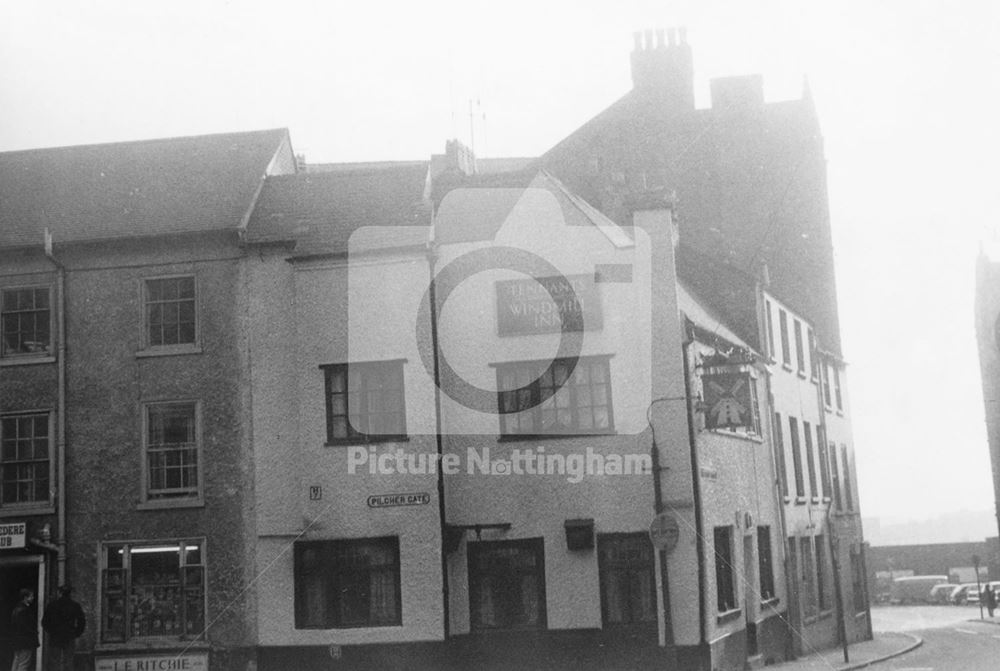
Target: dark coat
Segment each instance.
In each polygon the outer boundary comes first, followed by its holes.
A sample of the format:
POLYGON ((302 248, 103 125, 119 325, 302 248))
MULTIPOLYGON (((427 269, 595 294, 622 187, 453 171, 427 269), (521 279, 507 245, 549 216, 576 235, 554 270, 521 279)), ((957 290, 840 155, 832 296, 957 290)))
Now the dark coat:
POLYGON ((85 616, 80 605, 67 596, 60 596, 46 607, 43 615, 42 626, 49 635, 51 644, 61 647, 69 645, 84 632, 86 624, 85 616))
POLYGON ((19 603, 12 611, 11 620, 10 638, 12 648, 16 650, 36 648, 40 646, 36 622, 36 612, 34 608, 23 603, 19 603))

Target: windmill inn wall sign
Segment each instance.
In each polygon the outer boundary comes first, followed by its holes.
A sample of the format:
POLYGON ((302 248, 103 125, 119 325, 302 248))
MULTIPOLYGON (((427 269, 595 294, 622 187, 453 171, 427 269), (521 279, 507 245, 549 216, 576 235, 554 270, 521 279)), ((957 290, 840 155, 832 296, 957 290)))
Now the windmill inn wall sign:
POLYGON ((496 281, 498 335, 509 336, 600 330, 603 326, 602 312, 593 274, 588 274, 496 281))

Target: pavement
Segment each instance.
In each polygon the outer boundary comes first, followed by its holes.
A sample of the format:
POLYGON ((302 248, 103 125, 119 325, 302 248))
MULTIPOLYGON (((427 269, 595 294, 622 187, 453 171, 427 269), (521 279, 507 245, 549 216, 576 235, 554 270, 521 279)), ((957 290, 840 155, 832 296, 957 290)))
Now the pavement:
POLYGON ((844 662, 842 647, 829 648, 795 660, 767 668, 783 671, 845 671, 864 668, 909 652, 922 644, 923 640, 914 634, 903 632, 875 632, 872 640, 853 644, 848 647, 849 663, 844 662))

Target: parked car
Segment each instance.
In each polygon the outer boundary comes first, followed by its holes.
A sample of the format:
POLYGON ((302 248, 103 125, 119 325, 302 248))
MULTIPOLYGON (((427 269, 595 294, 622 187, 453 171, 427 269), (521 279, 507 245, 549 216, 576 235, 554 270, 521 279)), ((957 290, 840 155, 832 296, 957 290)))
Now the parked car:
POLYGON ((979 590, 976 583, 964 583, 954 588, 950 596, 950 600, 953 604, 960 605, 968 603, 978 603, 979 599, 979 590))
POLYGON ((936 585, 930 589, 929 599, 932 603, 941 604, 948 604, 952 603, 951 598, 953 592, 960 586, 951 583, 936 585))
POLYGON ((926 603, 930 601, 930 591, 934 586, 949 583, 946 575, 925 575, 921 576, 902 577, 894 579, 891 589, 890 602, 895 604, 916 603, 926 603))

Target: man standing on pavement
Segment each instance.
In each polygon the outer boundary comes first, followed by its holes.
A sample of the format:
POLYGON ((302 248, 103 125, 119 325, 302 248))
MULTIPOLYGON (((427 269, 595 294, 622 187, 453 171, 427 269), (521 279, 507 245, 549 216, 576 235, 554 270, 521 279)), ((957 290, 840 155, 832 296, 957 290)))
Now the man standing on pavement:
POLYGON ((35 650, 39 645, 38 633, 36 623, 36 611, 33 607, 35 596, 33 591, 23 587, 19 592, 19 600, 11 615, 11 644, 13 652, 11 671, 29 671, 35 650))
POLYGON ((59 596, 47 606, 43 614, 42 625, 45 631, 49 634, 50 668, 59 671, 72 671, 74 667, 74 656, 75 640, 84 632, 86 621, 81 605, 71 599, 72 586, 64 583, 59 589, 59 596))
POLYGON ((987 583, 984 588, 983 592, 981 596, 984 604, 987 608, 989 613, 989 617, 994 618, 994 611, 997 605, 995 594, 990 583, 987 583))

